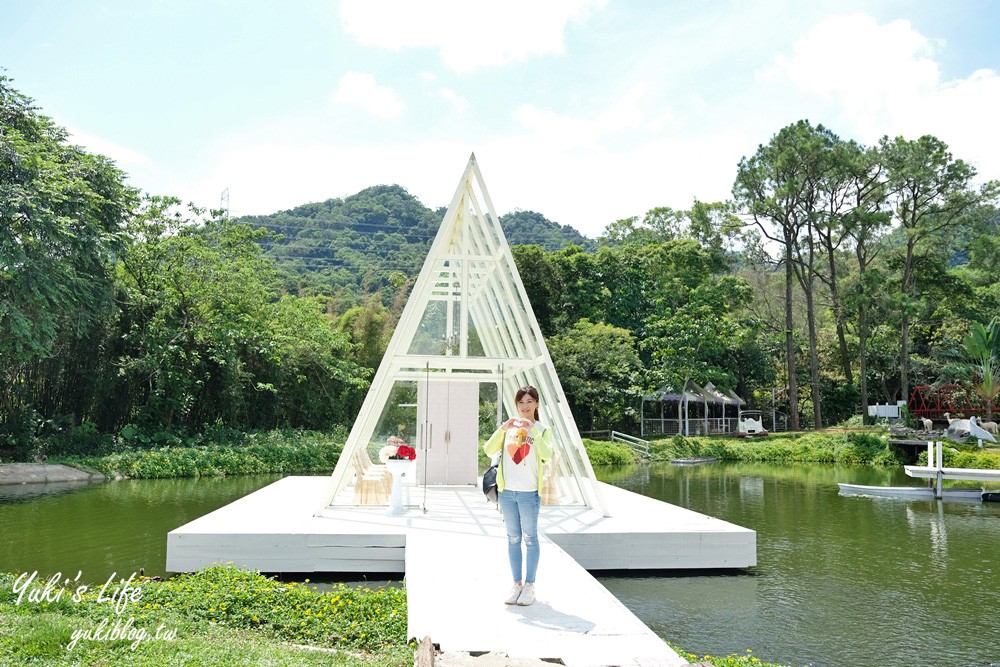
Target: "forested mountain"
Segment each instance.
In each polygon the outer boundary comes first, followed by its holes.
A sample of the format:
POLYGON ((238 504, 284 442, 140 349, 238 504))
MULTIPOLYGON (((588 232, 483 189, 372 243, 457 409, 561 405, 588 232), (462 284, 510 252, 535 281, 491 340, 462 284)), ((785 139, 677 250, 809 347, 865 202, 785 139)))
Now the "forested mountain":
MULTIPOLYGON (((275 235, 261 242, 267 255, 272 257, 285 274, 290 290, 296 293, 334 295, 341 306, 355 304, 366 295, 379 293, 386 305, 392 302, 399 288, 418 273, 446 209, 431 210, 399 185, 377 185, 347 197, 306 204, 270 215, 242 217, 240 222, 267 229, 275 235)), ((596 248, 596 242, 585 237, 572 227, 560 225, 535 212, 515 211, 499 218, 510 245, 535 244, 551 252, 572 243, 588 249, 596 248)))
POLYGON ((549 220, 538 212, 517 210, 500 217, 500 222, 508 241, 511 246, 518 245, 537 245, 548 251, 559 250, 570 244, 576 245, 588 251, 596 249, 597 242, 584 236, 574 228, 568 225, 563 225, 549 220))

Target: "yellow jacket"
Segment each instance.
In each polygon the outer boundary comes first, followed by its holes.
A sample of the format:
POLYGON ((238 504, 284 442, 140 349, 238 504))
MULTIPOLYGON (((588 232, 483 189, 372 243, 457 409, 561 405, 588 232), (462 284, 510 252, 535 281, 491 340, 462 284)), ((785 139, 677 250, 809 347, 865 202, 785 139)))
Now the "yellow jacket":
MULTIPOLYGON (((540 422, 535 422, 530 431, 538 461, 537 486, 539 492, 542 488, 544 464, 551 460, 553 453, 551 441, 553 436, 551 428, 540 422)), ((483 445, 484 452, 491 457, 501 452, 505 440, 506 432, 499 427, 483 445)), ((503 491, 505 487, 502 462, 498 467, 497 476, 497 491, 503 491)))

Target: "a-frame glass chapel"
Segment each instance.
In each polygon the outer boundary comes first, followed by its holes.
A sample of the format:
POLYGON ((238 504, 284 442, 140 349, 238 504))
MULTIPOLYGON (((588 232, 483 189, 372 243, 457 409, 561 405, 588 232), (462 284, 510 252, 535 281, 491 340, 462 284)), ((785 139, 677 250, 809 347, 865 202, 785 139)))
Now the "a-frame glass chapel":
POLYGON ((427 488, 437 486, 475 486, 485 464, 480 463, 480 423, 487 432, 516 412, 513 398, 519 386, 534 385, 540 394, 540 420, 554 429, 555 458, 545 472, 545 484, 541 492, 544 504, 589 507, 608 514, 595 476, 476 161, 472 155, 421 270, 334 471, 323 506, 387 506, 393 478, 379 459, 379 451, 389 443, 405 442, 417 450, 416 460, 405 477, 410 505, 430 511, 427 488))

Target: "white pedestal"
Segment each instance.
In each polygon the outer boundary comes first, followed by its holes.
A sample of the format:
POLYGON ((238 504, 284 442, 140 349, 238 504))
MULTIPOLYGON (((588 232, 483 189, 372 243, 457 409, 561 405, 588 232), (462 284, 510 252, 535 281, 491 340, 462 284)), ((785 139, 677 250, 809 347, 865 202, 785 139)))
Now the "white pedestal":
POLYGON ((392 476, 392 488, 389 500, 389 507, 386 513, 389 515, 402 515, 405 511, 402 501, 402 490, 403 482, 402 477, 410 471, 413 463, 407 459, 390 459, 386 461, 386 468, 392 476))

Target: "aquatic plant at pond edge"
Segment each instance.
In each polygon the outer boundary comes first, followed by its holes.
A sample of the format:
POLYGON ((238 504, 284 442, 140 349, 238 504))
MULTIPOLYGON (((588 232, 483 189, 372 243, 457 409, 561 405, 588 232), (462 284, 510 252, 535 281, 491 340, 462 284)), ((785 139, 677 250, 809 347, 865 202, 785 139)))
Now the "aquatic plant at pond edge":
MULTIPOLYGON (((943 452, 943 467, 956 468, 993 469, 1000 469, 1000 452, 994 451, 963 451, 951 446, 947 442, 943 452)), ((927 466, 927 451, 919 453, 917 465, 927 466)))
POLYGON ((782 665, 774 663, 765 663, 759 659, 752 655, 752 649, 747 649, 745 654, 731 654, 727 656, 717 657, 708 655, 700 656, 682 650, 672 645, 670 646, 683 658, 691 663, 701 664, 708 663, 716 667, 786 667, 782 665))
POLYGON ((583 439, 586 451, 592 465, 628 465, 636 462, 637 458, 630 446, 622 443, 583 439))
POLYGON ((225 476, 276 473, 330 473, 333 469, 342 449, 342 443, 332 441, 329 435, 320 433, 275 431, 247 435, 244 443, 239 445, 216 445, 161 447, 149 449, 134 449, 98 457, 67 457, 58 459, 67 463, 94 470, 113 478, 149 479, 159 478, 225 476))
POLYGON ((887 433, 876 431, 850 431, 846 432, 817 432, 773 435, 765 438, 732 438, 676 435, 668 439, 656 440, 651 443, 651 460, 668 460, 686 457, 714 457, 721 460, 735 461, 785 463, 806 462, 881 465, 899 465, 903 462, 899 455, 888 443, 887 433))

